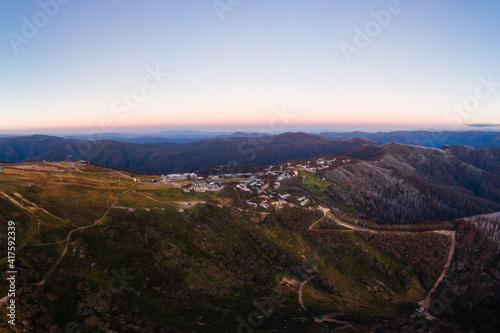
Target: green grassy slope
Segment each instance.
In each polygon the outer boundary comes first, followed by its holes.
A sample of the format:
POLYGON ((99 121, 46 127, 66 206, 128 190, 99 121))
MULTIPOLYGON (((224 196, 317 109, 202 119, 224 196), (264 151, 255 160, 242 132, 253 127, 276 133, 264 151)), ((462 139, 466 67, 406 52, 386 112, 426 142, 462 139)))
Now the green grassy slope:
MULTIPOLYGON (((426 292, 408 258, 397 259, 395 255, 371 244, 369 238, 345 228, 325 229, 291 228, 287 223, 267 223, 263 216, 256 220, 248 217, 256 215, 246 207, 233 207, 230 200, 217 193, 188 193, 169 185, 133 182, 136 175, 117 172, 83 165, 75 169, 63 163, 56 163, 61 172, 32 171, 4 168, 0 176, 0 213, 4 234, 6 221, 13 220, 17 223, 18 308, 18 323, 25 322, 23 328, 33 332, 59 332, 75 326, 83 332, 235 332, 242 323, 263 331, 305 331, 338 324, 314 322, 314 318, 333 313, 353 322, 377 319, 402 319, 402 309, 424 298, 426 292), (69 241, 64 242, 70 231, 86 226, 84 230, 74 232, 69 241), (302 289, 302 307, 298 295, 300 285, 307 280, 302 289), (12 203, 2 192, 12 198, 18 198, 19 205, 12 203), (105 215, 98 225, 91 225, 105 215), (398 277, 405 272, 405 279, 398 277), (67 252, 62 255, 67 243, 67 252)), ((305 173, 302 185, 321 198, 327 182, 305 173)), ((323 213, 301 207, 300 225, 312 225, 323 213)), ((1 274, 0 299, 6 290, 5 273, 1 274)), ((1 237, 2 258, 5 257, 5 238, 1 237)), ((49 167, 54 163, 35 164, 49 167)), ((2 323, 0 328, 6 329, 8 324, 2 323)))

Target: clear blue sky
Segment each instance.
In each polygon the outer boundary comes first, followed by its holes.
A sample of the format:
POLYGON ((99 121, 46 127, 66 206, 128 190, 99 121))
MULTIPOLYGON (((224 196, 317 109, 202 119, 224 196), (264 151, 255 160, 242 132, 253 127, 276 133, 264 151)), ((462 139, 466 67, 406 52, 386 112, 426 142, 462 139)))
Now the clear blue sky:
POLYGON ((54 15, 44 14, 41 3, 53 3, 57 0, 1 1, 0 6, 0 105, 1 114, 0 134, 15 131, 45 132, 55 129, 77 128, 90 129, 115 127, 118 132, 125 127, 230 128, 263 128, 275 126, 292 130, 315 128, 339 130, 405 128, 459 128, 471 123, 500 124, 500 2, 493 0, 473 1, 457 0, 401 0, 399 5, 390 5, 391 1, 345 0, 243 0, 233 7, 228 0, 213 1, 177 0, 64 0, 54 15), (389 11, 394 10, 383 24, 376 22, 372 12, 389 11), (356 29, 369 34, 369 42, 355 44, 356 29), (156 69, 164 73, 155 81, 148 73, 156 69), (346 44, 358 50, 346 58, 346 44), (35 24, 36 32, 30 31, 26 24, 35 24), (495 81, 485 86, 484 81, 495 81))

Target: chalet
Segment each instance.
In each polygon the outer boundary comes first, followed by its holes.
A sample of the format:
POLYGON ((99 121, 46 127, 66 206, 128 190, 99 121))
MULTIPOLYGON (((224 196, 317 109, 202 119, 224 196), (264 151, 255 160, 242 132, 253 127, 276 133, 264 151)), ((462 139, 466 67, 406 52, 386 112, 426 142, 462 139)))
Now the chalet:
POLYGON ((268 209, 269 207, 269 203, 268 205, 266 201, 262 201, 259 205, 260 206, 264 208, 264 209, 268 209))
POLYGON ((211 190, 216 190, 220 188, 218 187, 220 187, 218 183, 212 182, 208 184, 207 187, 207 188, 211 190))

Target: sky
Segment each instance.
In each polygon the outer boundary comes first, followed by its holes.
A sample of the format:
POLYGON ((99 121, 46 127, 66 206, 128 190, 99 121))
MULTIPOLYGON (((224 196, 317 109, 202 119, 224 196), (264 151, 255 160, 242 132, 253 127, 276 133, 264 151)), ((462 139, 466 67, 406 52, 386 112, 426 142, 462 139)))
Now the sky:
POLYGON ((392 0, 386 1, 364 0, 79 0, 5 1, 0 1, 0 133, 105 132, 169 129, 211 129, 279 131, 319 130, 462 129, 486 129, 500 123, 500 22, 500 3, 496 0, 469 1, 461 0, 392 0))

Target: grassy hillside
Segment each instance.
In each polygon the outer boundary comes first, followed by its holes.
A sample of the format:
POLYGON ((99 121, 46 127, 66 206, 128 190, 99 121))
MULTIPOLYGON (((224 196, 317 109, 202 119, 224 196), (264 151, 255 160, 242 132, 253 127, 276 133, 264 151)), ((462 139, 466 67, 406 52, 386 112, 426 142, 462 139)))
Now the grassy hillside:
MULTIPOLYGON (((405 254, 399 255, 384 245, 388 236, 396 246, 412 239, 381 231, 374 233, 342 222, 326 208, 286 208, 282 211, 263 213, 224 196, 227 191, 209 193, 187 192, 170 184, 154 184, 138 175, 85 165, 70 165, 66 163, 26 163, 3 165, 0 175, 0 212, 4 235, 7 221, 15 221, 17 228, 17 280, 18 322, 26 332, 58 332, 73 328, 86 332, 233 332, 239 330, 315 332, 328 326, 358 326, 373 323, 405 321, 417 302, 424 299, 442 265, 449 249, 449 237, 432 233, 419 234, 414 251, 424 253, 426 239, 436 245, 430 258, 432 270, 426 270, 421 260, 405 254), (336 317, 340 322, 322 321, 336 317)), ((301 174, 295 178, 306 192, 312 191, 318 201, 325 200, 326 182, 308 174, 301 174)), ((1 299, 7 289, 4 269, 0 283, 1 299)), ((3 236, 0 243, 4 259, 6 246, 3 236)), ((0 312, 4 317, 6 308, 2 306, 0 312)))

